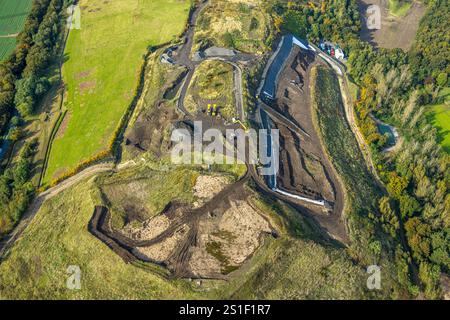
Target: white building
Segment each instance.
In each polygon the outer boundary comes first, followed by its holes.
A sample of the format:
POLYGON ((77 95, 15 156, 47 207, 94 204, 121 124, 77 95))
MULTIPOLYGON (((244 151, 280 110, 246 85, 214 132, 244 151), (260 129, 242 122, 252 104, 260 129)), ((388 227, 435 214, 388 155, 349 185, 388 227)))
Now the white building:
POLYGON ((335 51, 335 57, 340 60, 344 60, 345 58, 345 56, 343 50, 340 48, 336 48, 335 51))

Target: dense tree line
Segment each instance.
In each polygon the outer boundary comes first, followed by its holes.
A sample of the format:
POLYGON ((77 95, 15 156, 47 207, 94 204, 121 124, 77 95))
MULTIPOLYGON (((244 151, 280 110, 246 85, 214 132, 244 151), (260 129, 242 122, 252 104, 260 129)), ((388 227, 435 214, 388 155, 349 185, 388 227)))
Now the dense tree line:
POLYGON ((429 8, 425 15, 421 21, 417 35, 416 40, 410 53, 412 71, 417 81, 427 84, 434 84, 440 86, 444 86, 448 84, 448 78, 447 76, 450 72, 450 34, 448 31, 448 24, 450 13, 450 8, 448 0, 431 0, 429 8))
MULTIPOLYGON (((64 18, 66 6, 73 2, 69 0, 35 0, 25 23, 24 30, 18 35, 16 48, 9 58, 0 63, 0 133, 4 133, 9 125, 8 139, 15 141, 22 137, 21 118, 32 114, 39 100, 47 91, 49 87, 49 82, 47 78, 47 70, 54 59, 60 43, 60 35, 65 22, 64 18), (18 115, 14 115, 17 111, 18 115)), ((34 193, 34 186, 29 182, 36 142, 26 142, 17 159, 0 177, 0 238, 10 231, 26 209, 34 193)))
POLYGON ((22 116, 26 116, 32 113, 39 99, 47 90, 49 86, 48 80, 45 73, 57 50, 59 35, 64 22, 61 18, 64 13, 63 8, 72 1, 56 0, 34 0, 32 6, 30 13, 26 20, 24 28, 17 37, 17 45, 15 50, 11 56, 0 63, 0 133, 4 132, 15 110, 19 111, 22 116))
POLYGON ((318 4, 311 2, 296 2, 290 1, 286 3, 277 3, 274 7, 275 16, 274 20, 276 28, 285 33, 290 33, 302 38, 307 38, 316 43, 323 39, 345 44, 349 38, 354 38, 360 28, 360 23, 357 5, 355 1, 335 0, 329 1, 323 1, 318 4))
POLYGON ((392 234, 398 234, 400 222, 404 225, 407 240, 413 259, 419 267, 419 275, 425 295, 430 298, 437 298, 440 294, 439 284, 441 272, 448 273, 450 268, 450 156, 442 150, 437 141, 437 131, 428 122, 425 116, 425 104, 436 101, 436 92, 447 85, 447 73, 449 66, 448 36, 446 32, 446 25, 450 18, 448 1, 434 1, 430 6, 421 23, 413 49, 409 54, 397 49, 376 51, 366 44, 356 45, 360 50, 351 52, 349 60, 351 74, 361 88, 359 99, 355 105, 361 127, 368 143, 372 146, 374 157, 381 176, 386 184, 389 196, 381 199, 379 205, 380 216, 374 217, 392 234), (380 152, 384 144, 371 121, 370 114, 396 125, 402 136, 401 149, 391 157, 380 152))
MULTIPOLYGON (((295 2, 280 3, 275 8, 277 15, 274 20, 279 31, 305 37, 314 42, 324 38, 339 43, 349 54, 348 64, 350 77, 359 87, 359 98, 354 104, 360 128, 373 151, 373 157, 388 193, 379 200, 378 212, 369 217, 385 231, 400 242, 404 233, 411 255, 402 251, 396 251, 401 257, 395 261, 403 267, 412 261, 417 265, 423 291, 429 299, 439 297, 439 280, 441 271, 448 274, 450 267, 450 156, 443 151, 437 142, 437 131, 426 121, 424 104, 437 102, 437 92, 448 85, 450 54, 450 36, 447 30, 450 17, 448 0, 433 0, 429 2, 427 12, 422 20, 412 48, 407 54, 400 49, 374 49, 370 44, 359 40, 360 21, 355 1, 330 0, 321 2, 321 6, 295 2), (380 134, 373 116, 395 125, 400 132, 403 142, 400 150, 391 156, 382 153, 388 139, 380 134)), ((409 285, 410 293, 417 294, 420 288, 409 285)))
POLYGON ((26 143, 22 149, 17 161, 13 167, 6 170, 0 177, 0 238, 10 231, 13 226, 17 223, 21 216, 28 206, 34 194, 34 186, 29 181, 32 168, 32 163, 36 145, 36 141, 26 143))
POLYGON ((395 233, 399 224, 395 216, 399 217, 404 225, 407 240, 414 259, 419 266, 419 275, 425 286, 425 292, 428 297, 436 298, 438 294, 438 287, 440 272, 448 272, 450 267, 450 196, 449 192, 450 180, 450 156, 442 150, 437 141, 437 131, 428 123, 424 114, 425 110, 419 99, 423 86, 414 82, 410 68, 413 62, 395 68, 386 70, 379 64, 368 70, 360 84, 362 86, 360 99, 356 103, 356 110, 361 121, 367 125, 363 118, 370 113, 396 124, 403 138, 400 151, 391 158, 380 152, 380 145, 367 134, 366 141, 372 145, 378 169, 387 187, 390 199, 383 199, 380 203, 381 221, 388 230, 395 233))

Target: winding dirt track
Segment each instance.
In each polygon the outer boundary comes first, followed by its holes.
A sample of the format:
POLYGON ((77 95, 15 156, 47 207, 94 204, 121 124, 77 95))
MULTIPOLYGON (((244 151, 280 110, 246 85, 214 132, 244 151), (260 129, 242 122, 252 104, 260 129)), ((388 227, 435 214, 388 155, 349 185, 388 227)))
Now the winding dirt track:
POLYGON ((100 173, 114 170, 114 164, 110 163, 102 163, 89 167, 68 179, 40 194, 35 198, 12 233, 0 242, 0 262, 5 255, 5 254, 22 234, 39 210, 44 202, 58 195, 62 192, 84 179, 88 178, 100 173))
MULTIPOLYGON (((246 175, 239 181, 221 192, 210 201, 202 207, 193 211, 192 213, 203 214, 212 210, 222 201, 241 186, 248 181, 250 177, 257 184, 257 188, 262 192, 275 198, 283 201, 291 205, 299 211, 316 221, 324 228, 331 237, 343 242, 347 242, 348 240, 345 227, 340 224, 325 217, 319 217, 306 208, 300 205, 288 197, 275 192, 269 188, 263 180, 258 174, 255 167, 247 164, 248 169, 246 175)), ((84 179, 100 173, 114 170, 115 166, 113 163, 103 163, 88 168, 41 194, 36 197, 24 215, 21 221, 10 235, 0 243, 0 260, 24 231, 45 201, 54 197, 70 187, 84 179)), ((181 92, 179 100, 178 107, 186 116, 190 114, 184 109, 183 102, 191 79, 195 70, 195 63, 189 58, 192 47, 196 20, 203 9, 208 5, 208 1, 204 1, 193 11, 189 19, 189 26, 184 36, 184 44, 181 48, 176 63, 186 66, 188 70, 181 92)), ((232 58, 228 58, 216 57, 222 60, 230 62, 234 67, 240 69, 236 64, 239 60, 248 61, 252 56, 245 54, 239 54, 232 58)), ((277 114, 277 117, 287 124, 295 131, 305 134, 303 130, 297 126, 292 126, 292 122, 281 114, 277 114)), ((238 85, 236 92, 236 99, 242 101, 242 85, 238 85)), ((244 117, 243 110, 238 110, 239 115, 244 117)), ((171 227, 164 236, 173 231, 171 227)), ((151 245, 146 242, 141 245, 151 245)), ((161 240, 153 240, 155 243, 161 240)), ((235 78, 239 78, 236 74, 235 78)))

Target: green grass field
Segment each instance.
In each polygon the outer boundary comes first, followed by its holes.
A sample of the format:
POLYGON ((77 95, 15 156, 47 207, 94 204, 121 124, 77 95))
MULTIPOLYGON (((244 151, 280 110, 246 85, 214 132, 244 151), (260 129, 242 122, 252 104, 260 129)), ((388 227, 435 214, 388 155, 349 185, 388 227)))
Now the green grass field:
POLYGON ((412 5, 413 1, 392 0, 389 0, 389 13, 397 17, 404 17, 408 12, 412 5))
POLYGON ((32 5, 32 0, 0 0, 0 60, 2 60, 12 53, 15 47, 16 43, 15 35, 21 31, 32 5))
POLYGON ((450 88, 446 88, 440 92, 440 96, 444 97, 445 103, 429 106, 428 116, 431 123, 438 129, 439 139, 440 144, 447 153, 450 153, 450 104, 448 103, 450 94, 450 88))
POLYGON ((67 89, 65 106, 68 110, 68 121, 60 130, 53 144, 44 183, 47 183, 57 176, 73 168, 80 162, 106 149, 110 140, 122 117, 132 100, 139 76, 139 72, 147 46, 165 43, 174 39, 184 30, 191 2, 175 0, 136 0, 93 3, 83 0, 80 2, 81 14, 81 30, 71 30, 65 53, 67 59, 63 68, 63 74, 67 89))

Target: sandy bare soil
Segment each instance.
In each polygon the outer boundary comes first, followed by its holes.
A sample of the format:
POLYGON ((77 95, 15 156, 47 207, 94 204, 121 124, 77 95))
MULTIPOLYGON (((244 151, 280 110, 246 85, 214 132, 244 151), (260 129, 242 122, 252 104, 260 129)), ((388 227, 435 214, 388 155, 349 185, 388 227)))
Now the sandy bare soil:
POLYGON ((189 266, 195 276, 202 278, 220 275, 236 269, 246 261, 256 250, 260 245, 262 233, 270 233, 271 229, 268 222, 246 201, 231 201, 230 206, 226 211, 222 213, 218 212, 214 215, 207 216, 199 221, 198 245, 193 248, 193 252, 189 262, 189 266))
POLYGON ((141 241, 142 240, 148 240, 154 238, 158 236, 168 229, 170 225, 170 221, 168 217, 164 215, 159 215, 154 217, 153 217, 144 222, 142 228, 134 228, 131 224, 127 224, 121 232, 126 236, 130 237, 132 239, 141 241))
POLYGON ((194 187, 194 196, 199 199, 194 204, 195 207, 199 207, 206 202, 210 200, 218 193, 223 190, 226 186, 230 184, 230 180, 228 177, 216 175, 202 175, 197 178, 196 183, 194 187))
POLYGON ((362 19, 362 26, 361 39, 370 43, 376 47, 389 48, 400 48, 404 50, 408 50, 413 42, 419 25, 420 20, 424 14, 426 9, 425 5, 417 1, 414 2, 406 16, 402 17, 396 17, 389 14, 388 5, 388 0, 359 0, 359 9, 362 19), (369 30, 363 17, 365 17, 367 7, 371 5, 378 5, 381 10, 381 29, 377 30, 369 30))
POLYGON ((123 252, 132 254, 135 259, 154 262, 166 266, 174 277, 224 279, 251 257, 260 246, 265 235, 272 234, 272 229, 269 223, 262 214, 250 201, 251 192, 245 188, 245 183, 248 179, 248 175, 234 184, 230 183, 229 177, 217 175, 199 177, 195 187, 195 192, 201 202, 197 208, 183 204, 171 203, 160 214, 145 221, 140 226, 131 222, 120 230, 112 226, 110 213, 106 210, 102 217, 97 217, 96 229, 90 231, 95 235, 100 232, 102 237, 106 237, 108 245, 127 261, 131 259, 123 252), (117 244, 112 247, 110 243, 117 244))
POLYGON ((176 230, 173 235, 166 238, 162 241, 151 246, 134 248, 134 252, 136 252, 143 260, 150 259, 150 261, 154 261, 163 263, 169 259, 171 254, 182 241, 185 240, 189 230, 189 226, 185 224, 176 230))

